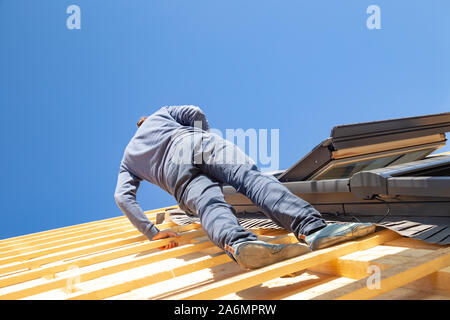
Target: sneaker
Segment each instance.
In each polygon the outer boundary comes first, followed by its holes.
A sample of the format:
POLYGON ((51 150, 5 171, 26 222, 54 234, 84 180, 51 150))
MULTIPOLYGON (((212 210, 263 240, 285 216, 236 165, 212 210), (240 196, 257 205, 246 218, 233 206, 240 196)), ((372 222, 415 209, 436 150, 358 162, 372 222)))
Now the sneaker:
POLYGON ((336 244, 342 242, 362 237, 366 235, 370 234, 374 232, 376 227, 374 224, 368 223, 352 223, 338 224, 332 223, 312 234, 305 237, 305 242, 310 246, 311 250, 316 250, 325 248, 336 244))
POLYGON ((235 244, 232 248, 232 253, 237 263, 243 267, 249 269, 254 269, 262 267, 284 260, 310 252, 312 250, 307 246, 299 243, 283 245, 281 244, 273 244, 257 240, 255 241, 248 241, 235 244))

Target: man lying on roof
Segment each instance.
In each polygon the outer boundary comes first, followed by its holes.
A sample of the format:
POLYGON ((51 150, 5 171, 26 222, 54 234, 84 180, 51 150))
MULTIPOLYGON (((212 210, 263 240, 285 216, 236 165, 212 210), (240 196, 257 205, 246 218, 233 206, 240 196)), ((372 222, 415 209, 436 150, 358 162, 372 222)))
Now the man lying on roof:
MULTIPOLYGON (((136 201, 136 194, 142 179, 155 184, 174 196, 181 209, 199 217, 203 228, 211 241, 226 252, 230 257, 242 266, 249 269, 261 267, 314 250, 324 248, 346 240, 354 239, 374 232, 376 226, 364 223, 328 224, 324 221, 319 212, 308 203, 292 193, 274 177, 261 173, 253 161, 232 143, 210 132, 207 119, 200 108, 193 106, 168 106, 160 109, 150 116, 141 118, 137 125, 138 129, 126 148, 121 162, 115 194, 115 201, 134 226, 150 240, 155 240, 170 237, 179 237, 175 232, 161 231, 149 221, 136 201), (239 225, 232 206, 225 201, 222 191, 222 184, 228 184, 246 196, 277 224, 293 233, 302 244, 271 244, 257 240, 257 236, 239 225)), ((175 240, 164 248, 172 248, 178 244, 175 240)))

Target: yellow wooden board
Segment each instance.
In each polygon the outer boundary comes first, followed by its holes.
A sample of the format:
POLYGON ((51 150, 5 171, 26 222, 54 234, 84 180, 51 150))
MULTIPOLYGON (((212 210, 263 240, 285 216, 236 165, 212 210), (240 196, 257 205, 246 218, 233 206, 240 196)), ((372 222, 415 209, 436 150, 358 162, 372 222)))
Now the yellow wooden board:
MULTIPOLYGON (((429 299, 450 299, 450 247, 429 244, 422 241, 405 238, 390 230, 385 230, 358 240, 347 242, 325 249, 309 253, 256 270, 244 270, 209 241, 199 224, 179 226, 167 221, 157 226, 161 229, 169 229, 179 233, 182 237, 177 240, 180 246, 167 250, 157 249, 173 239, 164 239, 150 242, 135 229, 125 217, 121 216, 7 239, 0 240, 0 299, 238 299, 429 299)), ((298 240, 285 230, 263 229, 252 230, 260 239, 277 243, 292 243, 298 240)), ((170 207, 145 212, 149 219, 154 222, 158 213, 164 213, 170 207)))

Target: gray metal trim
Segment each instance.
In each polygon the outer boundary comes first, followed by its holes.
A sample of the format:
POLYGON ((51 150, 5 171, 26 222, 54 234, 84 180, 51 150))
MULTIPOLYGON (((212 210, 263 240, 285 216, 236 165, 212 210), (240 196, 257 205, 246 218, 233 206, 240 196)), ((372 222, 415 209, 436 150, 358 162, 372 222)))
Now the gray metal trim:
MULTIPOLYGON (((417 216, 423 215, 428 216, 450 216, 450 193, 432 191, 441 187, 440 183, 448 183, 447 178, 432 179, 436 184, 429 190, 425 187, 414 190, 414 186, 408 191, 409 185, 404 188, 405 195, 395 195, 395 197, 383 196, 384 202, 378 199, 366 199, 362 200, 355 195, 356 192, 348 187, 349 179, 324 180, 316 181, 307 181, 283 183, 289 190, 311 204, 322 213, 331 213, 361 215, 379 215, 385 213, 387 209, 387 202, 391 209, 391 215, 417 216), (426 193, 429 191, 431 196, 426 193)), ((260 210, 249 199, 229 186, 223 188, 226 201, 235 207, 236 211, 255 211, 260 210)), ((400 193, 394 188, 385 188, 393 190, 385 193, 400 193)), ((363 188, 365 182, 361 182, 363 188)), ((393 180, 394 183, 400 180, 393 180)))
POLYGON ((398 177, 387 179, 387 187, 389 195, 402 195, 415 196, 438 197, 450 197, 450 177, 398 177))
POLYGON ((407 216, 411 217, 413 216, 434 217, 439 216, 446 217, 450 217, 450 201, 446 202, 389 202, 385 203, 380 201, 377 203, 344 203, 345 214, 360 216, 373 216, 387 214, 389 209, 389 216, 407 216))
POLYGON ((350 179, 346 178, 347 179, 333 179, 313 181, 307 181, 289 182, 283 183, 290 191, 296 194, 317 193, 335 193, 350 192, 350 179))
POLYGON ((377 195, 383 195, 396 196, 400 195, 413 196, 438 197, 450 197, 450 177, 398 177, 402 175, 412 174, 427 169, 435 168, 446 165, 450 165, 450 156, 442 156, 440 157, 434 157, 395 166, 366 171, 362 171, 355 174, 350 178, 350 188, 352 193, 356 196, 362 199, 370 199, 377 195))
MULTIPOLYGON (((350 192, 350 179, 347 178, 343 179, 335 179, 306 181, 286 182, 282 184, 292 192, 296 194, 321 193, 346 193, 350 192)), ((224 194, 228 195, 237 191, 233 188, 228 186, 223 188, 224 194)))
MULTIPOLYGON (((283 183, 292 193, 297 194, 329 194, 350 193, 349 183, 349 179, 329 179, 331 180, 308 181, 289 182, 283 183)), ((223 187, 223 193, 227 202, 234 205, 237 204, 241 205, 244 204, 251 204, 252 202, 246 197, 242 194, 237 192, 233 187, 227 185, 223 187)))

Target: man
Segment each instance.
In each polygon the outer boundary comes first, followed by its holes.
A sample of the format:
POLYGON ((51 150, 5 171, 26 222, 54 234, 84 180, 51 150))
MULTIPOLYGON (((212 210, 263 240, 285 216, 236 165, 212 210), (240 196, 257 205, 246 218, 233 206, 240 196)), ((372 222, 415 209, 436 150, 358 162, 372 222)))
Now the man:
MULTIPOLYGON (((148 117, 143 117, 138 123, 138 129, 126 148, 121 162, 115 195, 115 201, 134 226, 150 240, 155 240, 170 237, 178 237, 177 233, 158 230, 146 217, 136 200, 136 193, 142 179, 155 184, 174 196, 180 207, 188 213, 199 216, 203 228, 211 241, 226 252, 231 258, 245 268, 251 269, 261 267, 314 250, 324 248, 343 241, 357 238, 373 232, 376 226, 370 224, 359 223, 339 224, 327 224, 318 212, 310 204, 293 194, 274 177, 260 172, 254 162, 233 144, 210 132, 208 121, 200 108, 193 106, 168 106, 160 109, 148 117), (222 191, 222 184, 228 184, 246 196, 277 224, 293 233, 299 241, 308 245, 296 244, 283 245, 279 244, 271 244, 257 240, 257 236, 239 225, 232 206, 225 201, 222 191)), ((166 249, 176 246, 177 242, 171 242, 166 249)))

